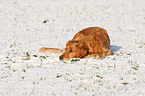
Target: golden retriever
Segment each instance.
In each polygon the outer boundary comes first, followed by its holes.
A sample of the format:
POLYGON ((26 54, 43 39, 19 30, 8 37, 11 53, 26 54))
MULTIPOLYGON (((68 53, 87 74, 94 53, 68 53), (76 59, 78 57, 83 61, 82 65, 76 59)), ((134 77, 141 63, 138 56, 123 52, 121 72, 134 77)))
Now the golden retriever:
POLYGON ((55 48, 50 48, 42 47, 39 52, 44 53, 63 53, 59 58, 60 60, 65 61, 70 60, 72 58, 86 58, 94 56, 99 56, 98 59, 103 59, 108 55, 112 55, 112 51, 110 49, 110 40, 106 30, 102 28, 96 27, 90 27, 85 29, 84 29, 76 34, 73 38, 73 39, 67 42, 66 47, 66 48, 62 50, 55 48))

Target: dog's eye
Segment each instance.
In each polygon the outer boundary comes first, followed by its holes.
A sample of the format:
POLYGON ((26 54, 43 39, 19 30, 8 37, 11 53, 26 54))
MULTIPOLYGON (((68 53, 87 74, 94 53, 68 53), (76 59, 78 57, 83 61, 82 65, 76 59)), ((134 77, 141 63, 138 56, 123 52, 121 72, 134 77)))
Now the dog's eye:
POLYGON ((70 52, 73 52, 71 49, 70 52))

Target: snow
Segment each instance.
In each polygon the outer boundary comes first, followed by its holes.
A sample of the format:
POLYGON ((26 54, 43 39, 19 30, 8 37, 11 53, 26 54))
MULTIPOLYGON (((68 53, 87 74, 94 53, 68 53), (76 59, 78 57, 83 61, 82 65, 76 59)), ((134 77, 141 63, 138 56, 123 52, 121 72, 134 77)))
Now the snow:
POLYGON ((143 0, 0 0, 0 61, 0 96, 144 96, 145 94, 145 31, 145 1, 143 0), (81 59, 78 61, 74 61, 60 62, 58 58, 59 54, 41 54, 37 51, 43 46, 63 49, 67 41, 72 39, 75 34, 79 31, 85 28, 93 26, 98 26, 106 29, 110 37, 111 41, 111 49, 114 53, 114 55, 106 57, 104 60, 97 60, 94 58, 81 59))

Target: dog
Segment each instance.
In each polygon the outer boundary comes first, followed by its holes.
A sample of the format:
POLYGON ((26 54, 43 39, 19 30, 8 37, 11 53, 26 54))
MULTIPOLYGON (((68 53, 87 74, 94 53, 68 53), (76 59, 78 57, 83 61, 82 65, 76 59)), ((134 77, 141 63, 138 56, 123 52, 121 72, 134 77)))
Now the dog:
POLYGON ((62 50, 55 48, 49 48, 43 47, 38 51, 41 53, 64 53, 58 58, 62 61, 66 61, 69 60, 73 58, 81 58, 79 59, 85 58, 89 58, 95 56, 100 56, 96 59, 103 59, 106 57, 104 56, 112 55, 112 51, 110 49, 110 40, 106 30, 104 28, 96 27, 91 27, 84 29, 79 32, 74 36, 72 40, 68 41, 66 45, 66 46, 67 47, 62 50))

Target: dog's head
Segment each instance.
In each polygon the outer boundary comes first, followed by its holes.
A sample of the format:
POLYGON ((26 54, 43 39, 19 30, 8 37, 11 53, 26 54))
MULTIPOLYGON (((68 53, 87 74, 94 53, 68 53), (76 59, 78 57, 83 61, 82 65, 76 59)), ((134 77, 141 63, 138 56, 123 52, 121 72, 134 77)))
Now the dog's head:
POLYGON ((75 41, 68 41, 66 45, 65 51, 60 57, 59 56, 60 60, 65 61, 70 60, 72 58, 82 58, 88 54, 88 49, 87 45, 81 42, 75 41))

